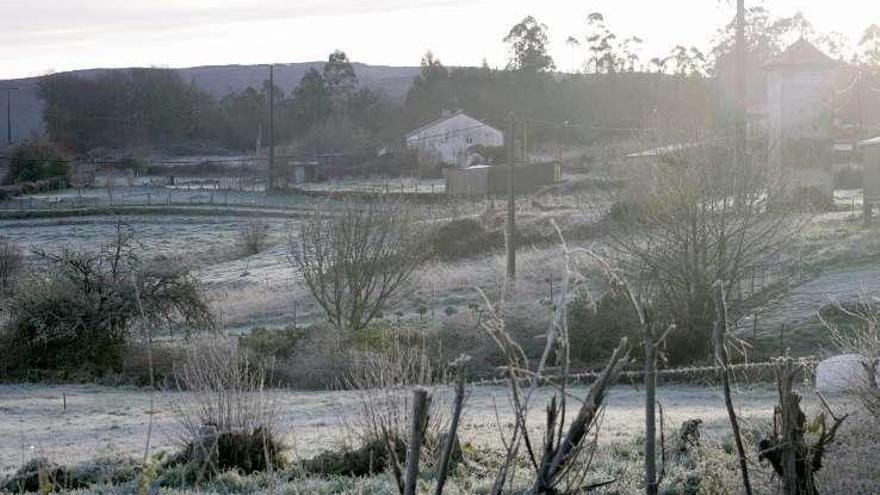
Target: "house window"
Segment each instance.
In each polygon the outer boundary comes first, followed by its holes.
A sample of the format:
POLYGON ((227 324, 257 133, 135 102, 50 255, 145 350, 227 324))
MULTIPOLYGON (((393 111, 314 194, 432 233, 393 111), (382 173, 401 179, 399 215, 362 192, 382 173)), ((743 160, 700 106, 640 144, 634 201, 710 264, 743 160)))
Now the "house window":
POLYGON ((466 138, 467 145, 468 144, 472 144, 473 142, 473 140, 471 136, 469 134, 466 138))

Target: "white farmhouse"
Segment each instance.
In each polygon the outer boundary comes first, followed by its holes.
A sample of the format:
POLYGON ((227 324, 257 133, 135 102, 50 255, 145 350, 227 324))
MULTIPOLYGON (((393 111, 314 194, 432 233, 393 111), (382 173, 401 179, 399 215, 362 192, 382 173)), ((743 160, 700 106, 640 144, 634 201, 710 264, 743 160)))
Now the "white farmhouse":
POLYGON ((406 135, 407 147, 418 151, 420 161, 431 162, 463 168, 471 165, 472 147, 476 145, 481 145, 489 147, 498 147, 504 145, 504 136, 502 132, 459 111, 457 112, 444 112, 442 117, 411 132, 406 135))

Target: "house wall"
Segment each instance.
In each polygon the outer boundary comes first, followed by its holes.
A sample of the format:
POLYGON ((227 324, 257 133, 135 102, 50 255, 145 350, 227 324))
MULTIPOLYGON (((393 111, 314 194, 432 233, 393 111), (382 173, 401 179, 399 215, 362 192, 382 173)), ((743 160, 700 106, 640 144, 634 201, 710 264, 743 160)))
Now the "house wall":
POLYGON ((782 68, 770 72, 768 79, 768 110, 769 152, 771 161, 775 164, 795 168, 824 168, 830 166, 833 143, 832 138, 833 111, 832 107, 833 91, 831 72, 820 68, 782 68))
POLYGON ((467 162, 469 156, 468 150, 472 145, 504 146, 504 137, 502 132, 463 114, 457 114, 432 126, 427 127, 407 136, 407 144, 409 148, 418 150, 420 160, 435 160, 439 163, 451 165, 461 168, 471 165, 467 162))

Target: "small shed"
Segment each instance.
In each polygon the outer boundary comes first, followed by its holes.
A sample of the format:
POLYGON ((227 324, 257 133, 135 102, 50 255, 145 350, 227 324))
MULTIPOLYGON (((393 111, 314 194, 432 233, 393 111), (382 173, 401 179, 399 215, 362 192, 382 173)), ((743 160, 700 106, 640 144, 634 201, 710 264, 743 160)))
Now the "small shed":
POLYGON ((314 159, 294 159, 276 164, 275 179, 276 187, 284 188, 295 185, 313 182, 318 182, 325 179, 320 162, 314 159))

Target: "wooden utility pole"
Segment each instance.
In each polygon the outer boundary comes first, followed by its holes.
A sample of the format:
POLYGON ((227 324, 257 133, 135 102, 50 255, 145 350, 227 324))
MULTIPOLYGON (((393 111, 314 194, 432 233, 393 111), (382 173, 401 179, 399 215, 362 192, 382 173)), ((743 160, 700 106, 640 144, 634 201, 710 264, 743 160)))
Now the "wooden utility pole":
MULTIPOLYGON (((863 170, 865 162, 862 154, 859 149, 859 144, 863 138, 864 120, 864 75, 861 68, 857 74, 856 93, 857 101, 858 123, 856 130, 855 141, 853 145, 853 153, 857 154, 863 170)), ((869 189, 864 187, 863 181, 863 220, 866 225, 871 223, 872 209, 872 201, 876 198, 868 198, 869 189)))
POLYGON ((509 116, 508 149, 508 204, 507 227, 507 277, 509 282, 515 280, 516 274, 516 237, 515 214, 514 172, 514 143, 515 117, 512 111, 509 116))
POLYGON ((11 91, 17 91, 21 88, 15 87, 2 87, 1 89, 6 91, 6 113, 7 135, 7 144, 12 144, 12 130, 11 107, 11 91))
POLYGON ((268 169, 267 190, 271 190, 274 189, 275 170, 274 165, 274 102, 274 64, 270 64, 269 69, 269 146, 268 169))
POLYGON ((735 164, 738 170, 742 171, 746 161, 746 107, 747 103, 746 94, 746 73, 745 69, 746 61, 745 30, 745 0, 737 0, 736 27, 735 66, 735 102, 736 106, 735 133, 735 164))

